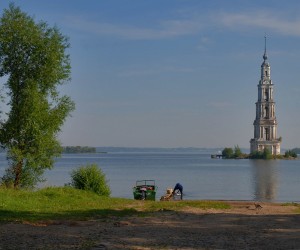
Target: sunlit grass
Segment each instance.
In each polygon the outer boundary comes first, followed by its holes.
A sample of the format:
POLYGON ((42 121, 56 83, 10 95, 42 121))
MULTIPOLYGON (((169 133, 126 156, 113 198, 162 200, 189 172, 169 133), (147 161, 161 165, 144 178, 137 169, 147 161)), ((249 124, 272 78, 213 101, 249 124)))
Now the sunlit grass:
POLYGON ((294 206, 295 208, 294 212, 296 213, 300 213, 300 204, 295 202, 286 202, 288 203, 283 203, 282 206, 294 206))
POLYGON ((165 209, 174 210, 178 211, 183 210, 186 208, 190 208, 209 209, 213 209, 211 208, 218 209, 229 209, 230 205, 226 203, 222 202, 214 201, 171 201, 169 202, 154 202, 146 204, 145 205, 146 209, 149 211, 155 211, 159 209, 165 209))
POLYGON ((170 202, 148 201, 137 201, 129 199, 103 197, 91 192, 76 189, 69 187, 51 187, 35 191, 7 189, 0 188, 0 221, 25 221, 48 220, 64 219, 65 220, 84 220, 94 218, 101 218, 109 216, 122 216, 135 214, 141 216, 155 211, 168 210, 180 211, 190 207, 202 209, 207 209, 211 208, 220 209, 225 209, 231 207, 227 204, 222 202, 204 201, 182 201, 170 202))

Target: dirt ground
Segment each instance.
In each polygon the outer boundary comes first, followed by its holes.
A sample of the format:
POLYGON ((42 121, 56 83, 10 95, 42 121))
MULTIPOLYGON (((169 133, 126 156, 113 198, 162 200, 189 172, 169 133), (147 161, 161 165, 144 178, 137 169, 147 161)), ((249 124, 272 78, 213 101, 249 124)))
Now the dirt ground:
POLYGON ((281 204, 261 203, 262 208, 256 207, 253 202, 229 202, 233 208, 226 210, 204 210, 192 208, 179 212, 161 210, 146 216, 114 217, 88 221, 50 221, 33 224, 28 223, 18 224, 14 223, 0 224, 0 249, 73 249, 148 249, 276 249, 300 249, 300 214, 295 214, 295 206, 282 206, 281 204))

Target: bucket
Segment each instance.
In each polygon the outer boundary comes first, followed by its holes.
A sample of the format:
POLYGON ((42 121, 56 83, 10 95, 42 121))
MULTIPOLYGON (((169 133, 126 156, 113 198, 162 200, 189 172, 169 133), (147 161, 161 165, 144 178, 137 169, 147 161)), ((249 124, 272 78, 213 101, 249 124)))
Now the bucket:
POLYGON ((173 200, 177 200, 175 201, 180 200, 181 200, 181 193, 180 192, 176 192, 173 196, 173 200))

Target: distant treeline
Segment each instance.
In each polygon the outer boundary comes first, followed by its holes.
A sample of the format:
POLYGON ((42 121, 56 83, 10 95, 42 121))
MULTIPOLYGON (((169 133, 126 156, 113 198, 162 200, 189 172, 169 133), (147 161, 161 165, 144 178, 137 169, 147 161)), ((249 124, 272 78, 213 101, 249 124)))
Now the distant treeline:
POLYGON ((207 148, 187 147, 168 148, 154 147, 97 147, 97 152, 105 152, 124 153, 128 153, 126 152, 133 153, 207 153, 209 154, 216 151, 222 150, 222 148, 207 148))
POLYGON ((67 147, 63 147, 63 153, 96 153, 96 149, 95 147, 81 146, 65 146, 67 147))
MULTIPOLYGON (((242 152, 238 145, 234 147, 234 149, 227 147, 223 149, 222 154, 222 158, 225 159, 266 159, 264 160, 273 159, 293 159, 297 158, 297 153, 295 149, 297 148, 295 148, 291 150, 286 150, 284 154, 285 155, 278 154, 280 155, 272 155, 272 153, 270 149, 266 148, 265 147, 263 151, 256 151, 249 153, 251 154, 246 154, 242 152)), ((216 158, 216 156, 212 155, 211 158, 216 158)), ((300 153, 300 148, 298 148, 298 149, 300 153)))
POLYGON ((291 151, 295 152, 296 154, 300 154, 300 148, 293 148, 291 151))

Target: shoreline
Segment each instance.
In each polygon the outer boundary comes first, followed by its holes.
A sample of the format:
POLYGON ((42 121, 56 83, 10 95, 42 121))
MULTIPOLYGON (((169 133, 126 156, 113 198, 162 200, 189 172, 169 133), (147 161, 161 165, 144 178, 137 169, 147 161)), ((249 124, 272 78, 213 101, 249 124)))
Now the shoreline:
POLYGON ((285 203, 242 201, 221 201, 231 205, 230 209, 203 209, 191 207, 181 211, 162 209, 141 215, 99 217, 95 214, 95 219, 82 221, 72 220, 67 221, 61 220, 41 221, 34 223, 0 223, 0 249, 45 249, 45 245, 50 249, 137 249, 145 250, 150 249, 300 249, 300 210, 297 204, 282 205, 285 203), (261 206, 256 208, 257 203, 261 206))

